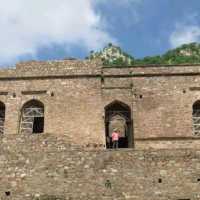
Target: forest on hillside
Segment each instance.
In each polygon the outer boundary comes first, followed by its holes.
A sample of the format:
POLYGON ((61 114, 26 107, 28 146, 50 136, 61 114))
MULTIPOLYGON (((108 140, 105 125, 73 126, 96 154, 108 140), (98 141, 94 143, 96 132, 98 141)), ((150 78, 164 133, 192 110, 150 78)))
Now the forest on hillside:
POLYGON ((162 55, 150 56, 145 57, 141 59, 137 59, 123 51, 120 47, 115 46, 110 43, 110 44, 101 51, 99 52, 92 52, 88 58, 91 59, 100 58, 103 62, 105 66, 123 66, 144 65, 157 65, 164 64, 168 65, 189 64, 199 64, 200 62, 200 44, 196 43, 185 44, 177 48, 168 51, 162 55))

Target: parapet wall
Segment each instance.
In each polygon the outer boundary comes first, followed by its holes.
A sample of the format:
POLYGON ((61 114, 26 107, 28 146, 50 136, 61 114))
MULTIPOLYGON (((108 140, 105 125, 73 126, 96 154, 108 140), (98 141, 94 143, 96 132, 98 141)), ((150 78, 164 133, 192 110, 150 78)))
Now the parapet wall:
POLYGON ((43 135, 39 136, 35 135, 25 137, 21 136, 12 136, 1 138, 0 143, 1 148, 0 155, 0 179, 2 184, 0 186, 0 196, 1 200, 23 200, 93 200, 148 200, 198 200, 200 197, 199 183, 200 185, 200 150, 189 150, 185 149, 179 150, 158 150, 139 151, 129 150, 102 150, 98 149, 88 150, 77 147, 73 147, 63 142, 61 138, 57 138, 51 135, 43 135))
POLYGON ((91 60, 61 60, 59 61, 30 61, 17 63, 15 68, 5 68, 0 70, 0 78, 12 78, 35 77, 58 76, 65 76, 94 75, 102 76, 135 77, 157 76, 190 75, 196 75, 200 73, 200 69, 199 65, 160 65, 158 66, 154 65, 146 66, 112 67, 104 67, 100 60, 89 61, 91 60))
POLYGON ((175 76, 182 75, 196 75, 200 73, 200 69, 199 65, 157 65, 159 66, 154 65, 151 65, 147 66, 140 66, 120 67, 103 67, 103 74, 106 76, 111 76, 115 75, 120 76, 125 76, 123 75, 134 77, 134 76, 138 77, 155 76, 170 76, 177 75, 175 76))
POLYGON ((71 76, 88 75, 92 75, 101 74, 101 63, 97 61, 86 61, 74 60, 62 60, 60 61, 35 61, 23 62, 16 64, 16 68, 4 69, 0 70, 0 78, 12 78, 35 77, 56 76, 71 76))

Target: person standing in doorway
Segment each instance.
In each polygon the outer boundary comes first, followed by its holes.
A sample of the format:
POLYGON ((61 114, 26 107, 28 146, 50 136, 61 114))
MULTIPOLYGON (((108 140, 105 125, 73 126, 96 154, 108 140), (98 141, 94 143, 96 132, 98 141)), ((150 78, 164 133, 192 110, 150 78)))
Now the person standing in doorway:
POLYGON ((118 147, 119 138, 119 134, 117 130, 118 129, 114 129, 113 134, 112 132, 112 137, 113 149, 117 149, 118 147))

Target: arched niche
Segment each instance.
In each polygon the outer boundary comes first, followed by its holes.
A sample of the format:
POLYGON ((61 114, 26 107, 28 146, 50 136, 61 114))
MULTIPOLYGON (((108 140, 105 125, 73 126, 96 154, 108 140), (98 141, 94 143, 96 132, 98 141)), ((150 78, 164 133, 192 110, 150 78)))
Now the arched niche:
POLYGON ((24 104, 21 110, 20 128, 20 132, 22 133, 26 133, 35 134, 43 133, 44 129, 44 105, 41 101, 33 99, 29 101, 24 104))
POLYGON ((192 111, 193 127, 193 131, 194 135, 199 136, 200 136, 200 100, 199 100, 195 102, 192 107, 192 111))
POLYGON ((119 141, 119 148, 132 148, 133 144, 133 131, 132 129, 133 125, 131 115, 131 111, 130 107, 126 104, 120 101, 116 101, 118 100, 114 101, 105 107, 105 127, 106 147, 108 148, 112 148, 112 141, 111 136, 113 131, 116 129, 118 130, 120 136, 119 141))

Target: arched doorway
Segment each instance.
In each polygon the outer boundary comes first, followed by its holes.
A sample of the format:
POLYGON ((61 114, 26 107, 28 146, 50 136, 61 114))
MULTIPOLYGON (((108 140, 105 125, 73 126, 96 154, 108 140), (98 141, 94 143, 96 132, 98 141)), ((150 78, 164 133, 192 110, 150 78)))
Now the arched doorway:
POLYGON ((192 115, 193 119, 193 129, 194 135, 199 136, 200 136, 200 101, 196 101, 193 105, 193 111, 192 115))
POLYGON ((120 136, 119 143, 119 148, 132 148, 133 144, 133 134, 132 127, 131 110, 129 106, 119 101, 115 101, 105 107, 105 122, 106 142, 106 147, 108 148, 112 148, 112 144, 111 137, 112 133, 116 128, 118 131, 120 136))
POLYGON ((35 134, 42 133, 44 130, 44 104, 41 102, 37 100, 31 100, 24 104, 24 105, 22 108, 21 113, 20 128, 20 132, 22 133, 26 133, 35 134))
POLYGON ((4 103, 0 101, 0 134, 3 134, 4 133, 4 129, 5 117, 5 104, 4 103))

